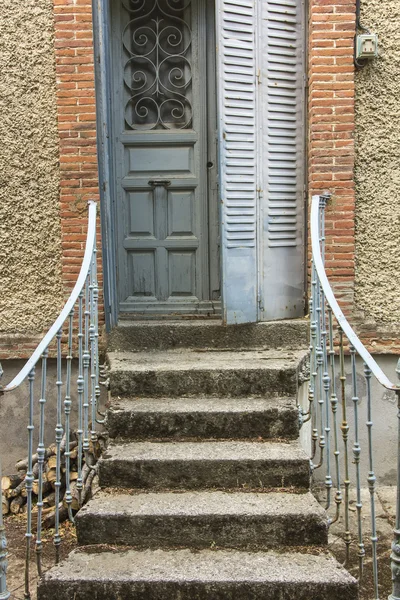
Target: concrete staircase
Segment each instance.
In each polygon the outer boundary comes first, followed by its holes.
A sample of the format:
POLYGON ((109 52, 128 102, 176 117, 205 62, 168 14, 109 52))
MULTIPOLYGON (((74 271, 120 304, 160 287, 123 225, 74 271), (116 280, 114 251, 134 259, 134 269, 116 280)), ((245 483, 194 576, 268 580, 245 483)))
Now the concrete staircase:
POLYGON ((108 428, 112 441, 100 464, 101 492, 77 514, 78 549, 63 563, 45 574, 38 588, 38 600, 292 600, 355 600, 358 596, 357 583, 327 552, 328 525, 326 515, 309 491, 309 462, 298 442, 298 418, 296 399, 299 377, 307 356, 307 329, 302 320, 225 328, 214 322, 153 322, 122 325, 111 336, 109 350, 111 401, 108 411, 108 428))

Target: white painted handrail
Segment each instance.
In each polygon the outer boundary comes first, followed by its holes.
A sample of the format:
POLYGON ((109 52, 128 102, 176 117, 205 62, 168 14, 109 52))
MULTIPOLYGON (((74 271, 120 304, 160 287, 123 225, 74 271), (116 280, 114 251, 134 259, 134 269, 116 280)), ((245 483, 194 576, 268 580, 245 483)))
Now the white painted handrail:
POLYGON ((84 257, 79 275, 75 285, 64 307, 56 320, 22 369, 7 386, 1 389, 1 393, 15 390, 27 377, 39 360, 68 317, 78 298, 85 284, 90 268, 94 252, 96 237, 96 216, 97 206, 95 201, 88 201, 89 208, 88 213, 88 226, 84 257))
POLYGON ((320 244, 320 231, 319 208, 320 196, 318 195, 312 197, 311 218, 311 232, 312 254, 316 271, 327 302, 330 306, 341 328, 352 346, 371 370, 378 381, 386 388, 390 390, 399 390, 399 387, 392 383, 385 374, 359 339, 342 312, 332 290, 326 274, 322 258, 320 244))

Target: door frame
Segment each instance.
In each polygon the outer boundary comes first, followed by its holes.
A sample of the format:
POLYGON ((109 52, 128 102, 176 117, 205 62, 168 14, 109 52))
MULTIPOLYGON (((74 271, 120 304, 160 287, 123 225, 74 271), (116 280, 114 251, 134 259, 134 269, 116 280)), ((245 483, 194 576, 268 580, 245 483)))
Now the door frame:
POLYGON ((105 319, 106 331, 108 332, 117 325, 118 317, 118 302, 116 276, 117 255, 116 249, 115 223, 113 218, 114 208, 114 201, 111 182, 113 182, 112 139, 111 98, 112 91, 110 74, 111 26, 109 0, 92 0, 94 62, 96 105, 96 130, 98 158, 101 229, 103 276, 103 284, 105 319))

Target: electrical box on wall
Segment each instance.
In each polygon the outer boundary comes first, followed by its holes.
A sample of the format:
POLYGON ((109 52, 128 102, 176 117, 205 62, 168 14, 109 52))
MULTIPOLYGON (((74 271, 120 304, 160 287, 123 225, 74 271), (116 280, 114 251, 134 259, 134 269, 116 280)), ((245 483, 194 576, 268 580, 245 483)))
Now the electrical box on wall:
POLYGON ((372 59, 378 56, 378 36, 375 34, 360 34, 356 36, 356 59, 372 59))

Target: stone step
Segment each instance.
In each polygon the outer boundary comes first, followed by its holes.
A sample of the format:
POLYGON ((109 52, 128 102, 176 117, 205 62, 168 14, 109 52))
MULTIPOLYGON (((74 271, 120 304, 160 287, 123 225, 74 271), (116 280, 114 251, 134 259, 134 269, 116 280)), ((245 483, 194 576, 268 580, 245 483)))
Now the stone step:
POLYGON ((174 438, 211 438, 228 439, 273 438, 296 439, 299 433, 299 416, 295 398, 262 399, 258 398, 240 399, 224 398, 181 398, 175 399, 159 398, 112 398, 107 414, 107 428, 111 438, 127 439, 174 438))
POLYGON ((309 344, 307 320, 303 319, 297 319, 262 323, 224 326, 221 321, 150 321, 144 322, 120 321, 117 327, 113 329, 109 336, 108 347, 110 351, 126 351, 165 350, 181 348, 245 349, 260 348, 268 349, 285 348, 305 348, 309 344))
POLYGON ((205 441, 203 442, 135 442, 123 444, 111 444, 99 462, 100 486, 145 489, 173 489, 244 488, 284 488, 292 486, 308 489, 310 476, 309 461, 304 451, 297 442, 273 442, 205 441))
POLYGON ((110 368, 110 388, 112 396, 172 397, 191 396, 211 396, 244 398, 248 396, 296 396, 300 369, 304 367, 308 352, 303 350, 293 351, 251 351, 247 352, 181 351, 163 352, 111 352, 107 355, 110 368))
POLYGON ((175 547, 187 547, 197 549, 215 547, 230 548, 260 549, 281 545, 290 546, 323 545, 327 544, 328 527, 326 513, 311 494, 232 492, 234 493, 201 491, 195 492, 174 493, 170 492, 126 494, 100 493, 76 515, 78 541, 80 545, 107 544, 150 548, 175 547))
POLYGON ((38 586, 38 600, 85 600, 92 598, 99 600, 231 600, 336 600, 356 600, 358 596, 357 583, 333 558, 324 554, 317 556, 308 553, 218 551, 208 550, 193 552, 186 550, 147 550, 143 551, 128 550, 120 552, 111 551, 97 552, 74 551, 68 559, 45 573, 38 586))

